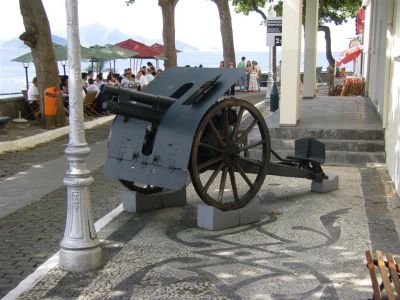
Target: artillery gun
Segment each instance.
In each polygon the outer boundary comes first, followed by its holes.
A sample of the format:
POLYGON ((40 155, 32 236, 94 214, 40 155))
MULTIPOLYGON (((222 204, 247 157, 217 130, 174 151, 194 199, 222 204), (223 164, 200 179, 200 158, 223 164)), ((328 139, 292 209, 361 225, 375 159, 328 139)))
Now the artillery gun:
POLYGON ((243 71, 238 69, 190 68, 172 68, 165 71, 140 92, 121 87, 102 86, 102 92, 113 96, 111 101, 104 103, 105 108, 116 115, 109 134, 108 154, 104 167, 104 174, 118 179, 129 189, 143 193, 156 193, 163 189, 178 190, 187 185, 189 173, 193 185, 200 198, 207 204, 223 210, 231 210, 241 208, 253 199, 261 187, 267 174, 283 176, 307 178, 320 182, 327 178, 321 167, 325 157, 325 145, 314 139, 305 138, 296 141, 294 156, 283 158, 271 149, 271 143, 268 128, 263 117, 256 107, 247 101, 233 98, 223 98, 224 93, 243 75, 243 71), (278 160, 271 162, 271 153, 278 160))

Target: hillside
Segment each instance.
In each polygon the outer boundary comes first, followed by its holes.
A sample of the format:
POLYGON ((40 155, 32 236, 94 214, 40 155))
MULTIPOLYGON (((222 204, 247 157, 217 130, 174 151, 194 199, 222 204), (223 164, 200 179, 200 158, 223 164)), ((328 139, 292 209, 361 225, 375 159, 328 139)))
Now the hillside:
MULTIPOLYGON (((98 23, 96 23, 80 28, 80 39, 82 45, 88 47, 96 44, 99 45, 111 44, 115 44, 124 40, 131 38, 145 44, 150 46, 155 43, 163 44, 162 39, 149 39, 142 37, 144 36, 136 35, 129 36, 116 29, 109 29, 98 23)), ((19 38, 15 37, 16 38, 11 39, 0 44, 0 47, 9 48, 27 48, 19 38)), ((193 51, 198 49, 190 45, 179 40, 176 40, 176 48, 182 51, 193 51)), ((68 44, 66 38, 54 35, 52 35, 53 42, 59 44, 64 45, 68 44)))

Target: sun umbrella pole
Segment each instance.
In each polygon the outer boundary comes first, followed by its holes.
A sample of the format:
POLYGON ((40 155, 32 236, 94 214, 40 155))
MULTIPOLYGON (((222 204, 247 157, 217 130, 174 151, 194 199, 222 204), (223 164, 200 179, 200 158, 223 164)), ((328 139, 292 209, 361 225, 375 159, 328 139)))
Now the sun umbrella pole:
POLYGON ((67 187, 67 216, 65 230, 63 239, 60 244, 61 248, 59 252, 59 265, 65 270, 70 271, 81 272, 91 270, 97 268, 101 263, 101 250, 99 242, 97 238, 92 216, 89 186, 94 182, 86 165, 90 150, 85 139, 85 131, 84 127, 81 70, 80 63, 81 59, 79 35, 78 12, 78 4, 77 0, 65 0, 67 20, 68 60, 69 74, 69 142, 65 151, 69 165, 64 182, 67 187))

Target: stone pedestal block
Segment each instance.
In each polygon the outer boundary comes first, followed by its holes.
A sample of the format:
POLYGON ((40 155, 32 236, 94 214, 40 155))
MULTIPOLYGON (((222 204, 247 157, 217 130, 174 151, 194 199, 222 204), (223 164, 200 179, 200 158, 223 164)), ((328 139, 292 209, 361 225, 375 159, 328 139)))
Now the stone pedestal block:
POLYGON ((240 220, 239 221, 239 225, 244 225, 257 222, 261 219, 260 202, 258 198, 255 198, 249 202, 246 206, 240 209, 239 210, 239 216, 240 220))
POLYGON ((240 209, 229 211, 223 211, 212 206, 202 203, 199 204, 197 210, 197 226, 201 228, 214 231, 252 223, 259 221, 261 217, 260 210, 260 204, 259 200, 255 197, 249 204, 244 207, 240 209))
POLYGON ((325 173, 328 177, 328 179, 324 179, 322 182, 312 181, 311 186, 311 191, 314 192, 322 193, 329 192, 335 190, 337 190, 339 186, 339 179, 337 174, 333 173, 325 173))
POLYGON ((186 199, 187 201, 186 194, 186 186, 181 189, 182 190, 174 191, 167 191, 159 193, 161 198, 161 205, 163 208, 170 207, 182 206, 186 205, 186 199))
POLYGON ((159 193, 149 194, 144 194, 132 191, 123 191, 123 207, 124 211, 133 212, 141 212, 163 208, 168 207, 182 206, 186 204, 186 186, 180 190, 176 191, 163 191, 159 193))

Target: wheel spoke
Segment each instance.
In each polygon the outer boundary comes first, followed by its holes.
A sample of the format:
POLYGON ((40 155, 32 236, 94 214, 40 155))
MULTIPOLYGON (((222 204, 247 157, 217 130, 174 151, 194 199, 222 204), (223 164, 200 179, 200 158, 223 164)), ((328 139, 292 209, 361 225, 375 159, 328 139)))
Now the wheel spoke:
POLYGON ((232 187, 234 197, 235 201, 239 201, 239 197, 238 195, 236 182, 234 173, 234 169, 233 167, 229 167, 229 171, 230 179, 232 187))
POLYGON ((244 111, 244 107, 240 107, 239 113, 238 114, 237 121, 235 125, 231 135, 231 140, 232 138, 233 142, 236 142, 237 138, 237 132, 239 128, 242 118, 244 111))
POLYGON ((199 172, 201 172, 210 166, 222 160, 222 156, 218 156, 218 157, 211 159, 205 162, 200 165, 199 166, 199 172))
POLYGON ((217 152, 222 153, 222 149, 218 148, 208 144, 201 142, 200 145, 201 146, 212 150, 217 152))
POLYGON ((225 143, 222 138, 219 132, 216 128, 212 120, 210 120, 209 123, 211 130, 219 143, 221 147, 224 147, 225 145, 225 143))
POLYGON ((246 139, 249 133, 254 127, 258 122, 258 120, 256 119, 254 119, 248 128, 243 132, 239 138, 238 137, 237 143, 239 143, 239 144, 245 141, 245 137, 246 139))
POLYGON ((222 161, 217 168, 216 168, 211 176, 207 182, 204 187, 205 191, 208 191, 209 188, 212 183, 215 179, 218 174, 224 166, 224 164, 222 161))
POLYGON ((221 178, 219 192, 218 197, 218 201, 222 202, 225 186, 228 171, 228 167, 224 167, 223 172, 221 178))
POLYGON ((247 145, 243 147, 241 147, 237 150, 240 152, 245 151, 254 147, 258 146, 262 144, 265 144, 265 141, 264 140, 260 140, 260 141, 247 145))
POLYGON ((228 143, 229 139, 229 125, 228 114, 228 110, 229 109, 225 108, 223 114, 223 120, 224 134, 225 142, 228 143))
POLYGON ((249 186, 251 190, 253 188, 253 184, 246 174, 243 170, 239 165, 236 165, 236 167, 239 173, 249 186))

